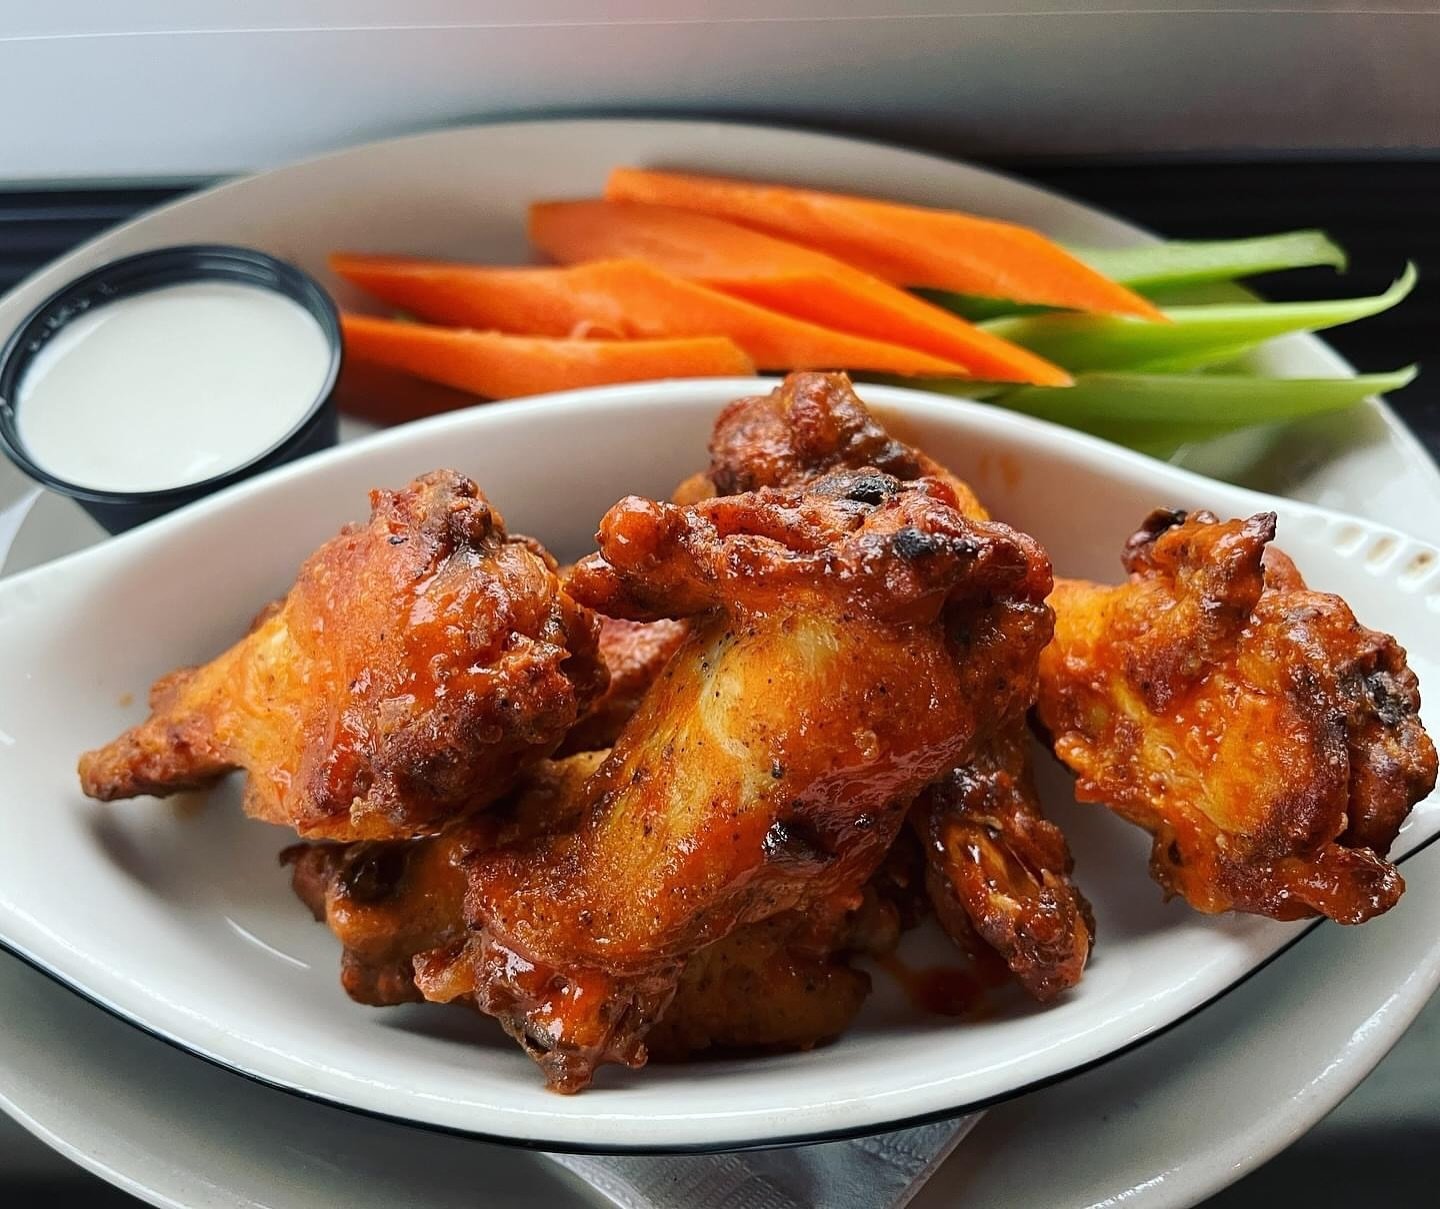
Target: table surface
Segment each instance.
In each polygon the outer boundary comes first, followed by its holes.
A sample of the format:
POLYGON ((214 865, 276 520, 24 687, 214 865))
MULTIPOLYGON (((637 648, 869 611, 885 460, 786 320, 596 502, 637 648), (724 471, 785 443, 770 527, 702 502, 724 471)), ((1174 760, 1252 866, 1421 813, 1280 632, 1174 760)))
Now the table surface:
MULTIPOLYGON (((1350 252, 1351 267, 1338 292, 1330 270, 1306 270, 1255 280, 1261 292, 1275 299, 1315 298, 1330 292, 1372 293, 1390 284, 1408 258, 1420 266, 1421 285, 1399 309, 1325 336, 1361 372, 1387 371, 1426 358, 1440 323, 1440 162, 1418 160, 1369 162, 1350 159, 1343 162, 1082 164, 1035 162, 998 165, 1174 238, 1218 238, 1310 227, 1324 228, 1350 252)), ((1383 1186, 1385 1202, 1396 1209, 1433 1204, 1433 1155, 1440 1144, 1440 1003, 1437 998, 1396 1048, 1350 1098, 1290 1149, 1209 1202, 1207 1209, 1270 1208, 1302 1194, 1311 1209, 1367 1204, 1383 1186)), ((172 187, 0 191, 0 292, 75 245, 138 212, 185 192, 172 187)), ((0 1116, 0 1203, 103 1207, 137 1203, 68 1164, 0 1116)), ((1440 458, 1440 370, 1391 397, 1391 404, 1440 458)))

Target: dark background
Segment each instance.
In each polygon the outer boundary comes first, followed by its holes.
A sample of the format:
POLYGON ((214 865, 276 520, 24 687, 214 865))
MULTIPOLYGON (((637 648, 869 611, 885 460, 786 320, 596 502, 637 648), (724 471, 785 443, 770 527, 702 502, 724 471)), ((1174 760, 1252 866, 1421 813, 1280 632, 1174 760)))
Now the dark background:
MULTIPOLYGON (((995 165, 1177 239, 1253 236, 1306 227, 1321 227, 1347 249, 1352 264, 1344 279, 1327 269, 1301 270, 1254 281, 1261 293, 1279 300, 1376 293, 1392 283, 1408 258, 1420 266, 1420 286, 1404 304, 1384 314, 1325 336, 1361 372, 1382 372, 1431 358, 1440 309, 1440 161, 1165 164, 1002 162, 995 165)), ((1396 1063, 1430 1065, 1436 1056, 1422 1052, 1427 1031, 1415 1030, 1354 1100, 1366 1102, 1341 1109, 1365 1125, 1340 1134, 1321 1128, 1208 1204, 1207 1209, 1275 1209, 1302 1194, 1310 1209, 1352 1209, 1381 1198, 1396 1209, 1435 1204, 1429 1171, 1440 1133, 1388 1128, 1380 1090, 1386 1069, 1396 1063)), ((186 191, 173 187, 0 191, 0 293, 56 256, 114 224, 186 191)), ((77 1171, 72 1181, 0 1187, 17 1205, 130 1206, 139 1202, 77 1171)), ((1440 456, 1440 356, 1430 371, 1389 401, 1418 433, 1433 455, 1440 456)))

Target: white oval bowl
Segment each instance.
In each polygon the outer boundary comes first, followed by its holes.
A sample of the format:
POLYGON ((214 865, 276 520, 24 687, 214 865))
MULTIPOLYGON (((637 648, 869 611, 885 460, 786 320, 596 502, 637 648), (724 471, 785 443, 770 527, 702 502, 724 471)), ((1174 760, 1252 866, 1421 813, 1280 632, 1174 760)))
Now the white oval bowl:
MULTIPOLYGON (((837 1044, 805 1054, 605 1073, 587 1093, 566 1099, 545 1091, 533 1066, 485 1020, 424 1005, 377 1012, 348 1002, 337 984, 335 942, 295 901, 274 856, 289 834, 242 819, 230 784, 202 811, 149 801, 103 806, 79 796, 74 757, 138 718, 148 682, 173 666, 206 659, 239 635, 257 606, 287 588, 301 559, 345 521, 364 515, 366 492, 444 464, 475 476, 514 529, 536 535, 564 558, 584 552, 599 516, 623 493, 663 496, 701 464, 712 417, 726 400, 769 387, 752 380, 643 384, 475 409, 388 431, 249 482, 108 543, 0 583, 0 683, 19 687, 0 703, 0 939, 109 1009, 201 1055, 272 1084, 378 1115, 555 1149, 718 1149, 856 1133, 991 1102, 1099 1062, 1195 1011, 1303 934, 1306 927, 1250 918, 1207 919, 1161 897, 1144 870, 1148 839, 1097 808, 1076 808, 1053 767, 1042 779, 1047 804, 1072 837, 1081 883, 1096 905, 1100 939, 1092 966, 1079 989, 1047 1009, 1017 1003, 996 1019, 970 1024, 919 1016, 882 982, 857 1025, 837 1044)), ((897 431, 970 479, 999 516, 1037 534, 1065 574, 1117 579, 1119 544, 1153 506, 1208 507, 1225 515, 1277 510, 1281 543, 1317 585, 1344 593, 1367 623, 1398 634, 1424 684, 1440 683, 1431 636, 1440 607, 1440 560, 1433 549, 1384 527, 1210 481, 1035 420, 911 391, 870 386, 861 392, 897 431)), ((1440 831, 1440 807, 1432 798, 1414 813, 1397 848, 1404 853, 1440 831)))

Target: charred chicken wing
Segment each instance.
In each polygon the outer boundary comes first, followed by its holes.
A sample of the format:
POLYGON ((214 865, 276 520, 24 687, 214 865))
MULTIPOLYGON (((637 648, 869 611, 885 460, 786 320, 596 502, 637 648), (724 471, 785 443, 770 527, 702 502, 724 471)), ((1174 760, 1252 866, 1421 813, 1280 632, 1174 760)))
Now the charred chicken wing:
POLYGON ((457 820, 437 835, 403 840, 301 843, 282 851, 281 860, 292 867, 292 887, 318 920, 326 923, 342 945, 341 983, 352 999, 375 1007, 422 1000, 413 980, 415 955, 464 940, 465 928, 463 859, 472 854, 573 825, 585 782, 608 754, 602 751, 539 762, 529 768, 512 794, 489 810, 457 820))
POLYGON ((944 480, 954 494, 957 507, 972 519, 985 520, 989 516, 969 486, 923 453, 895 439, 878 423, 854 391, 845 373, 792 373, 769 395, 743 398, 730 403, 717 417, 710 444, 711 463, 707 473, 686 482, 679 495, 692 498, 712 494, 727 495, 769 487, 796 486, 834 469, 876 468, 905 482, 924 477, 944 480))
POLYGON ((631 498, 612 508, 599 533, 600 552, 576 568, 570 585, 579 600, 612 617, 691 619, 691 630, 587 787, 584 811, 574 829, 465 859, 468 936, 463 944, 417 958, 417 984, 428 999, 471 998, 522 1042, 560 1091, 583 1088, 600 1062, 642 1063, 645 1034, 670 1002, 688 959, 741 926, 824 903, 858 905, 916 793, 1028 706, 1034 680, 1010 677, 1016 647, 1045 641, 1033 622, 1051 583, 1047 559, 1034 543, 1004 526, 965 519, 946 485, 925 479, 909 485, 871 468, 819 479, 804 490, 758 492, 681 507, 631 498))
MULTIPOLYGON (((342 944, 342 985, 353 1000, 377 1007, 422 1000, 415 983, 415 957, 461 944, 465 936, 465 858, 573 823, 585 781, 608 753, 594 752, 534 766, 513 796, 487 812, 457 821, 437 836, 409 840, 301 843, 285 850, 281 860, 292 866, 293 888, 319 921, 326 922, 342 944)), ((677 1062, 710 1051, 807 1049, 837 1036, 853 1019, 869 989, 869 977, 847 965, 849 954, 890 952, 899 936, 898 922, 879 896, 867 894, 858 910, 844 904, 821 904, 829 909, 784 913, 739 929, 689 958, 680 977, 674 998, 646 1040, 652 1059, 677 1062)))
POLYGON ((165 676, 151 691, 151 717, 115 741, 80 758, 80 778, 86 794, 105 800, 171 792, 208 783, 233 768, 247 771, 245 809, 257 818, 294 827, 303 836, 346 840, 426 833, 505 794, 525 766, 551 753, 606 681, 596 647, 598 620, 563 591, 552 560, 536 543, 507 533, 502 520, 473 482, 452 471, 426 475, 399 492, 375 491, 369 523, 349 527, 307 559, 287 597, 260 616, 250 634, 211 663, 165 676))
POLYGON ((911 821, 922 840, 926 855, 925 886, 943 929, 966 950, 978 939, 1002 957, 1016 979, 1035 1000, 1049 1001, 1080 980, 1091 950, 1095 928, 1090 906, 1069 879, 1074 864, 1062 832, 1041 814, 1027 754, 1028 736, 1015 727, 983 746, 971 762, 950 772, 923 793, 911 813, 911 821))
MULTIPOLYGON (((926 854, 925 886, 942 927, 968 952, 978 940, 998 951, 1024 988, 1038 999, 1050 999, 1080 979, 1092 945, 1094 927, 1089 905, 1070 879, 1073 863, 1063 834, 1042 816, 1030 773, 1028 732, 1023 714, 1016 713, 976 749, 972 764, 952 770, 917 803, 911 819, 926 854)), ((986 511, 969 486, 921 452, 894 439, 875 420, 843 374, 793 374, 770 395, 741 399, 727 406, 717 420, 710 446, 711 468, 681 488, 687 498, 803 483, 838 466, 877 465, 905 481, 925 475, 946 482, 967 517, 986 520, 986 511)), ((1034 641, 1012 648, 1012 677, 1034 677, 1034 641)), ((1048 632, 1049 610, 1037 608, 1031 618, 1037 634, 1048 632)))
POLYGON ((1079 797, 1104 804, 1154 834, 1151 872, 1164 888, 1206 913, 1237 909, 1285 919, 1321 914, 1345 923, 1361 922, 1392 907, 1404 888, 1399 872, 1383 859, 1407 813, 1436 783, 1436 753, 1418 718, 1418 684, 1394 638, 1362 627, 1340 597, 1310 590, 1290 560, 1268 544, 1276 533, 1273 513, 1224 522, 1207 513, 1159 512, 1130 540, 1123 556, 1129 582, 1113 587, 1073 581, 1056 585, 1056 639, 1042 656, 1038 714, 1060 758, 1077 774, 1079 797))

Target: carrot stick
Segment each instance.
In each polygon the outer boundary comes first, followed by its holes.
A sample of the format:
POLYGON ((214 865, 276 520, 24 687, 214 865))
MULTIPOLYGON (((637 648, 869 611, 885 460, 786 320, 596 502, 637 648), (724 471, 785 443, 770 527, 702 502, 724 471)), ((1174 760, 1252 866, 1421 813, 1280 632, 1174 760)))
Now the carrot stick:
POLYGON ((529 227, 532 243, 555 259, 565 264, 632 258, 755 304, 822 326, 926 352, 964 364, 974 376, 988 380, 1056 386, 1070 382, 1067 373, 1036 355, 976 327, 961 318, 824 254, 708 215, 663 206, 594 200, 535 204, 530 208, 529 227))
POLYGON ((905 375, 969 375, 967 365, 901 346, 832 331, 683 280, 637 261, 607 261, 568 268, 492 268, 336 253, 329 262, 337 273, 388 303, 433 322, 531 335, 656 339, 709 336, 729 336, 761 370, 842 369, 882 371, 905 375))
POLYGON ((754 368, 738 347, 723 337, 629 341, 574 340, 517 336, 490 331, 459 330, 351 314, 341 319, 347 357, 492 398, 506 398, 601 385, 673 377, 749 375, 754 368))
POLYGON ((820 250, 893 284, 942 289, 961 293, 1080 310, 1161 319, 1159 311, 1143 298, 1092 269, 1047 238, 1028 228, 961 213, 755 182, 618 167, 610 174, 605 198, 665 205, 714 215, 820 250))

